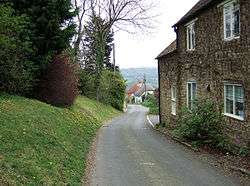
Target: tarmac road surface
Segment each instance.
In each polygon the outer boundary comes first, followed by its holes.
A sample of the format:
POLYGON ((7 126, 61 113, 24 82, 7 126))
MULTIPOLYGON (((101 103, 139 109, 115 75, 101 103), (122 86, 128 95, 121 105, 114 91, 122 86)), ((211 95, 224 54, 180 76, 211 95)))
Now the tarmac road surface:
POLYGON ((233 178, 227 177, 219 170, 205 162, 197 158, 192 151, 179 144, 167 139, 158 133, 152 130, 146 119, 147 108, 137 105, 129 105, 127 113, 115 119, 103 127, 99 133, 96 152, 96 166, 90 179, 90 184, 96 186, 145 186, 149 185, 180 186, 223 186, 240 185, 233 178))

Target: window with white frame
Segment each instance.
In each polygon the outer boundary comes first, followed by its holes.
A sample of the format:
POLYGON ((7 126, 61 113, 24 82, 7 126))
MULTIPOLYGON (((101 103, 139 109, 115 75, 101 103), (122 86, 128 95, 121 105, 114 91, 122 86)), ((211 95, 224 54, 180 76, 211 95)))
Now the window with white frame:
POLYGON ((176 115, 176 86, 172 86, 171 89, 171 113, 174 115, 176 115))
POLYGON ((187 85, 187 105, 189 109, 192 109, 194 104, 194 102, 196 98, 196 94, 197 86, 196 82, 188 82, 187 85))
POLYGON ((233 117, 237 119, 243 120, 244 118, 244 90, 242 85, 234 84, 225 84, 224 87, 224 113, 225 115, 233 117))
POLYGON ((195 22, 193 22, 187 25, 187 50, 194 50, 195 48, 195 28, 194 30, 195 26, 195 22))
POLYGON ((238 0, 232 0, 224 5, 224 39, 229 40, 236 38, 240 36, 240 6, 238 0))

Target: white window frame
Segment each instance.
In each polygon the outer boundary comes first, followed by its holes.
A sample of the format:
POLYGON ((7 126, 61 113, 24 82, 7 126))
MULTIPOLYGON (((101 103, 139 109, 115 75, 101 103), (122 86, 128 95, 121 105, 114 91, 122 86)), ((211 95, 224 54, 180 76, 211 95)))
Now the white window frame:
MULTIPOLYGON (((238 120, 243 121, 244 121, 244 116, 243 117, 239 116, 238 116, 234 113, 236 112, 236 108, 235 93, 235 87, 238 86, 242 87, 242 88, 244 87, 240 84, 226 83, 224 85, 224 113, 222 113, 226 116, 231 117, 238 120), (226 111, 226 86, 233 86, 233 113, 235 114, 228 113, 226 111)), ((245 103, 245 99, 243 102, 243 106, 245 103)), ((244 115, 245 115, 245 109, 242 111, 244 111, 244 115)))
POLYGON ((187 34, 186 39, 187 47, 187 51, 194 51, 195 49, 196 42, 195 27, 195 21, 197 20, 193 20, 193 21, 187 24, 186 27, 186 36, 187 34), (190 31, 191 33, 188 32, 190 31))
POLYGON ((190 109, 194 108, 193 107, 194 102, 197 94, 197 84, 196 81, 190 81, 188 82, 187 83, 187 91, 186 89, 187 93, 187 108, 190 109), (191 107, 189 108, 189 96, 188 85, 191 84, 191 107), (193 84, 196 84, 196 86, 195 95, 193 95, 193 84))
POLYGON ((176 115, 176 95, 177 97, 176 92, 176 86, 171 86, 171 113, 172 115, 176 115))
POLYGON ((239 17, 239 35, 234 35, 234 20, 233 15, 236 10, 234 10, 234 4, 237 3, 238 3, 237 11, 238 9, 240 12, 240 5, 238 1, 239 0, 230 0, 232 1, 228 1, 224 3, 223 8, 223 17, 224 33, 224 39, 225 41, 229 41, 231 40, 240 38, 240 31, 241 29, 240 24, 241 20, 239 17), (226 21, 226 17, 227 13, 230 14, 230 21, 231 35, 228 37, 227 38, 226 21), (228 12, 226 12, 226 8, 229 8, 228 12))

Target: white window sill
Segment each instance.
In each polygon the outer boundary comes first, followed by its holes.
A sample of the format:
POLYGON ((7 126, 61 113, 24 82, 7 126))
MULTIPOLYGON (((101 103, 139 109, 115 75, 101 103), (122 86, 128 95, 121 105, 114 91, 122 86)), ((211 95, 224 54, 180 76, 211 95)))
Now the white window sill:
POLYGON ((195 49, 187 49, 187 52, 191 52, 195 51, 195 49))
POLYGON ((242 121, 244 121, 244 118, 233 114, 225 113, 223 114, 228 117, 229 117, 242 121))
POLYGON ((236 36, 238 37, 225 38, 224 39, 225 42, 228 42, 234 40, 240 39, 240 36, 236 36))

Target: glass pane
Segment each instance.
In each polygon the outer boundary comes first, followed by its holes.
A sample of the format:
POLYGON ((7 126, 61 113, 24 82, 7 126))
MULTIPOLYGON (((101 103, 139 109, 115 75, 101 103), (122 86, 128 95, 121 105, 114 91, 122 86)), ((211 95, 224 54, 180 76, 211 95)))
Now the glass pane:
POLYGON ((234 15, 234 29, 233 30, 234 36, 239 36, 240 32, 240 12, 241 11, 237 10, 235 11, 233 17, 234 15))
POLYGON ((195 34, 194 27, 192 27, 192 46, 191 44, 192 47, 190 48, 194 49, 195 47, 195 34))
POLYGON ((191 49, 191 31, 189 27, 187 28, 188 30, 188 49, 191 49))
POLYGON ((190 110, 191 106, 191 100, 192 102, 191 95, 191 83, 188 83, 188 107, 190 110))
POLYGON ((176 87, 174 85, 171 90, 172 90, 171 97, 174 101, 176 98, 176 87))
POLYGON ((196 96, 196 83, 192 83, 192 100, 195 100, 196 96))
POLYGON ((224 93, 226 93, 225 97, 231 100, 233 100, 233 86, 231 85, 227 85, 225 86, 226 88, 226 92, 224 93))
POLYGON ((225 17, 225 24, 226 34, 226 38, 227 38, 231 37, 232 33, 231 35, 231 15, 229 14, 228 13, 225 17))
POLYGON ((226 106, 225 104, 226 109, 226 113, 233 114, 234 114, 233 109, 233 99, 234 101, 233 94, 233 86, 231 85, 225 85, 225 90, 226 88, 225 93, 226 104, 225 102, 226 106))
POLYGON ((235 86, 235 100, 236 104, 235 102, 236 105, 235 110, 236 108, 235 113, 238 116, 244 117, 244 98, 243 87, 239 86, 235 86))
POLYGON ((234 114, 233 111, 233 100, 226 98, 226 113, 233 114, 234 114))

